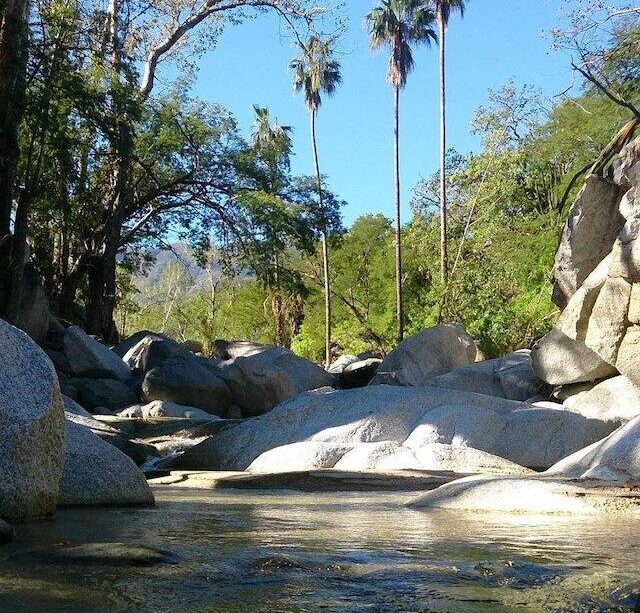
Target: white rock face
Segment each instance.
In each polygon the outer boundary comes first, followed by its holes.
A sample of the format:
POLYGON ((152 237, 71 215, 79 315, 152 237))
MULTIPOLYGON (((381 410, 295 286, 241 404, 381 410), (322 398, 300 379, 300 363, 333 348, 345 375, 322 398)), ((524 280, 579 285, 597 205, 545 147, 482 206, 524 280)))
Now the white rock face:
POLYGON ((188 358, 192 356, 191 352, 184 346, 179 344, 171 339, 158 335, 152 334, 144 337, 126 352, 122 360, 129 366, 131 370, 137 373, 145 373, 154 368, 161 365, 168 360, 175 357, 188 358))
POLYGON ((58 498, 58 488, 63 466, 64 432, 64 412, 57 377, 51 363, 41 349, 23 332, 0 319, 0 355, 2 359, 0 366, 0 517, 7 519, 26 520, 47 516, 54 511, 58 498))
POLYGON ((66 330, 64 338, 64 352, 70 365, 71 371, 74 375, 101 378, 110 378, 125 381, 131 377, 130 368, 118 355, 102 344, 88 335, 77 326, 72 326, 66 330))
POLYGON ((572 412, 535 408, 523 403, 453 390, 389 386, 370 386, 360 389, 339 391, 323 394, 304 394, 277 407, 271 412, 214 436, 187 452, 181 459, 181 466, 189 470, 189 453, 197 455, 199 469, 245 470, 259 456, 274 448, 306 441, 356 446, 361 443, 398 443, 414 453, 424 445, 439 444, 474 448, 529 468, 546 469, 562 458, 608 435, 616 426, 585 418, 572 412))
POLYGON ((596 385, 590 390, 582 391, 568 397, 563 404, 567 409, 589 418, 626 423, 640 414, 640 389, 623 376, 618 376, 606 380, 596 385))
POLYGON ((346 367, 359 361, 358 357, 354 355, 342 355, 331 364, 327 370, 330 374, 339 375, 344 371, 346 367))
POLYGON ((138 405, 125 409, 118 414, 120 417, 135 418, 146 420, 156 418, 169 417, 205 420, 218 420, 219 418, 198 408, 185 406, 170 402, 157 400, 145 405, 138 405))
POLYGON ((60 485, 60 506, 144 505, 153 504, 154 499, 143 474, 133 461, 118 449, 95 435, 86 427, 67 421, 66 426, 66 448, 64 470, 60 485))
POLYGON ((249 472, 268 473, 288 472, 329 468, 333 468, 343 455, 351 450, 354 446, 310 441, 305 441, 276 448, 268 451, 258 457, 248 468, 249 472))
POLYGON ((447 373, 457 367, 475 362, 477 350, 474 341, 459 324, 444 324, 419 332, 401 342, 398 347, 385 357, 370 385, 389 384, 407 386, 426 386, 431 378, 447 373))
POLYGON ((428 382, 429 386, 460 390, 513 400, 524 401, 539 394, 545 388, 545 383, 537 377, 530 364, 530 350, 521 350, 502 358, 484 361, 459 367, 446 374, 435 377, 428 382))
POLYGON ((640 484, 640 417, 637 417, 611 434, 605 439, 575 453, 559 462, 549 470, 547 474, 559 476, 606 481, 612 484, 623 485, 630 482, 636 484, 640 484))
POLYGON ((231 390, 235 404, 241 407, 244 416, 255 416, 269 411, 275 406, 306 391, 334 385, 335 381, 332 375, 314 363, 295 355, 286 349, 278 347, 252 345, 244 351, 227 347, 236 356, 221 364, 221 375, 231 390))
POLYGON ((520 513, 563 513, 598 514, 607 510, 602 498, 590 497, 588 489, 579 485, 535 478, 474 476, 451 482, 425 494, 410 504, 414 507, 421 509, 440 509, 491 512, 520 513))

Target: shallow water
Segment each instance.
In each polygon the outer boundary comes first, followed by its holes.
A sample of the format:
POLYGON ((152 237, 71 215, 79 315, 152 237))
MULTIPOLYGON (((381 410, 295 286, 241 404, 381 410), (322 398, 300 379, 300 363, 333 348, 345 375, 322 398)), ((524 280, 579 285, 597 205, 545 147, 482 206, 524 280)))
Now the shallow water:
POLYGON ((198 491, 162 488, 155 491, 158 503, 155 509, 62 510, 54 522, 18 526, 18 542, 0 548, 0 611, 125 611, 296 612, 316 611, 543 612, 640 611, 640 520, 538 516, 504 516, 411 510, 403 507, 415 494, 363 493, 308 494, 288 492, 198 491), (100 552, 84 557, 63 557, 77 545, 96 542, 118 542, 171 552, 160 562, 147 567, 103 556, 100 552))

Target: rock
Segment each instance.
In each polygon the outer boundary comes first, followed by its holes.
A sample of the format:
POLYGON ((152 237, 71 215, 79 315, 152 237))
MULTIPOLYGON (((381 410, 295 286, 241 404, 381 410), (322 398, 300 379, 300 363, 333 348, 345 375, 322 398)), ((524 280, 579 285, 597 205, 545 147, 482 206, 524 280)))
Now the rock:
POLYGON ((71 374, 79 376, 116 379, 120 381, 126 381, 130 376, 130 370, 120 357, 98 341, 88 335, 77 326, 73 326, 67 329, 64 339, 64 352, 69 362, 71 374))
POLYGON ((244 417, 260 415, 270 410, 275 406, 306 391, 335 384, 333 376, 317 365, 294 354, 285 348, 269 346, 253 347, 241 355, 237 355, 236 349, 227 347, 227 354, 236 356, 222 363, 222 376, 231 390, 235 404, 241 406, 244 417))
POLYGON ((46 553, 44 557, 49 561, 59 564, 98 565, 103 565, 115 568, 149 566, 164 563, 175 563, 176 557, 168 551, 132 544, 105 542, 96 542, 60 547, 46 553))
POLYGON ((567 397, 563 404, 569 410, 580 414, 586 417, 607 421, 620 422, 624 423, 640 415, 640 389, 623 376, 617 376, 599 383, 590 389, 580 391, 567 397))
POLYGON ((640 364, 640 326, 632 326, 627 328, 621 343, 617 354, 616 365, 617 370, 635 384, 640 386, 640 370, 638 367, 640 364))
POLYGON ((474 476, 453 481, 427 493, 411 503, 410 506, 420 509, 438 509, 508 513, 544 513, 599 514, 609 511, 617 513, 622 511, 637 512, 638 500, 626 500, 622 492, 605 495, 597 489, 585 484, 539 478, 474 476))
POLYGON ((330 373, 336 375, 340 375, 345 369, 348 366, 359 361, 358 356, 345 354, 341 356, 331 364, 327 370, 330 373))
POLYGON ((263 352, 266 346, 246 341, 229 341, 218 339, 214 343, 214 349, 217 357, 223 360, 229 360, 240 357, 244 357, 253 355, 263 352))
POLYGON ((143 474, 131 459, 119 450, 94 434, 87 428, 67 420, 66 427, 66 447, 64 471, 60 484, 60 506, 153 505, 154 499, 143 474))
POLYGON ((142 339, 128 351, 122 359, 127 363, 133 372, 146 374, 150 370, 161 365, 168 360, 172 358, 183 358, 187 359, 192 357, 192 353, 184 346, 177 343, 171 339, 158 337, 157 335, 149 335, 142 339))
POLYGON ((616 238, 624 223, 624 219, 619 212, 619 205, 623 192, 618 185, 613 182, 595 175, 589 175, 570 212, 569 217, 565 225, 555 259, 553 298, 554 303, 562 309, 566 307, 569 301, 582 284, 598 265, 610 252, 616 238))
POLYGON ((51 349, 45 349, 45 352, 53 364, 57 372, 67 374, 71 372, 70 364, 69 363, 64 352, 51 349))
POLYGON ((163 400, 186 406, 194 407, 219 416, 224 415, 232 403, 231 393, 220 372, 211 361, 193 356, 187 358, 173 357, 147 373, 142 386, 142 394, 145 401, 163 400))
POLYGON ((538 378, 530 364, 530 351, 522 350, 502 358, 480 362, 459 367, 446 374, 435 377, 428 382, 429 386, 461 390, 513 400, 524 401, 545 391, 546 387, 545 382, 538 378))
POLYGON ((63 467, 64 411, 56 374, 51 363, 41 349, 23 332, 0 319, 0 353, 2 360, 0 371, 0 517, 10 520, 29 520, 50 515, 55 509, 58 498, 58 486, 63 467))
POLYGON ((146 330, 142 330, 135 333, 120 342, 111 349, 117 355, 122 358, 136 345, 145 338, 148 337, 159 339, 172 340, 166 335, 161 333, 157 333, 146 330))
POLYGON ((67 416, 72 415, 89 419, 93 419, 92 414, 78 404, 73 398, 63 395, 63 404, 66 418, 67 416))
POLYGON ((200 340, 188 339, 182 343, 182 346, 192 353, 195 354, 200 354, 200 355, 204 354, 205 350, 204 344, 200 340))
POLYGON ((43 285, 32 263, 27 261, 22 270, 22 276, 16 294, 18 302, 15 308, 16 317, 13 325, 24 331, 38 344, 42 345, 46 339, 49 327, 50 314, 49 309, 49 302, 43 285))
POLYGON ((604 439, 560 461, 549 470, 547 474, 557 476, 605 481, 610 484, 624 485, 632 483, 640 486, 640 415, 617 430, 604 439))
POLYGON ((176 404, 171 402, 157 400, 145 405, 137 405, 128 408, 118 414, 121 417, 144 419, 145 420, 166 417, 172 417, 203 420, 219 419, 218 418, 200 409, 176 404))
POLYGON ((368 358, 363 360, 359 360, 348 365, 344 369, 339 375, 340 387, 344 389, 350 389, 362 387, 368 385, 376 374, 380 365, 383 360, 376 358, 368 358))
POLYGON ((571 339, 560 331, 554 328, 532 347, 531 360, 533 369, 540 378, 551 385, 564 385, 576 383, 595 381, 617 374, 616 368, 606 362, 580 341, 571 339))
POLYGON ((459 366, 474 363, 476 355, 476 345, 460 324, 444 324, 422 331, 402 341, 398 347, 387 356, 379 367, 377 374, 371 381, 371 385, 387 384, 407 386, 423 386, 428 384, 429 379, 446 373, 459 366))
MULTIPOLYGON (((111 410, 119 410, 136 403, 138 399, 134 392, 123 382, 113 379, 75 378, 68 380, 68 384, 77 390, 78 400, 83 406, 88 408, 91 412, 95 412, 99 407, 104 407, 111 410)), ((65 392, 68 390, 65 385, 65 392)))
POLYGON ((353 449, 353 445, 344 445, 310 441, 306 441, 283 446, 267 451, 253 461, 247 470, 251 472, 264 473, 272 473, 311 470, 322 468, 332 468, 344 454, 353 449))
POLYGON ((415 453, 423 446, 438 443, 460 447, 471 447, 532 469, 546 469, 562 458, 608 435, 616 425, 585 418, 568 411, 535 408, 523 403, 459 391, 430 388, 386 386, 368 386, 360 389, 337 391, 325 394, 307 393, 280 405, 270 412, 256 419, 248 420, 234 428, 215 435, 186 452, 175 467, 198 470, 245 470, 258 457, 271 449, 305 441, 354 446, 363 443, 394 442, 415 453))
POLYGON ((15 538, 15 534, 12 527, 7 523, 0 518, 0 544, 5 544, 11 542, 15 538))

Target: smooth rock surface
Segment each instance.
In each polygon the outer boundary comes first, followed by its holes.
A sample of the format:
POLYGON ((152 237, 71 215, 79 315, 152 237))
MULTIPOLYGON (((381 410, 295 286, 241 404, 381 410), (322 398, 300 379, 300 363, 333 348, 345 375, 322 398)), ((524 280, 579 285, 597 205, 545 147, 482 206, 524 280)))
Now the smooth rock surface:
POLYGON ((566 398, 563 403, 566 408, 587 417, 606 421, 627 422, 640 414, 640 389, 623 376, 617 376, 599 383, 590 389, 576 393, 566 398))
POLYGON ((362 389, 337 391, 324 394, 307 393, 279 406, 263 416, 243 423, 232 429, 218 434, 189 450, 180 459, 176 468, 202 470, 245 470, 258 457, 269 450, 293 443, 308 441, 347 445, 364 443, 395 442, 411 450, 435 443, 471 447, 529 468, 546 469, 562 458, 607 436, 616 425, 586 418, 568 411, 535 408, 523 403, 459 391, 428 388, 385 386, 368 386, 362 389))
POLYGON ((473 340, 460 324, 444 324, 419 332, 404 340, 384 359, 370 385, 388 384, 406 386, 425 386, 432 377, 447 373, 457 367, 475 362, 477 350, 473 340))
POLYGON ((153 504, 154 499, 143 474, 133 461, 118 449, 95 435, 87 428, 72 422, 66 421, 66 445, 64 470, 60 485, 60 497, 59 504, 65 506, 87 506, 148 505, 153 504))
POLYGON ((147 402, 162 400, 185 406, 195 407, 209 413, 221 416, 225 414, 232 403, 232 398, 229 388, 211 361, 192 356, 188 358, 172 358, 147 373, 142 384, 142 391, 143 399, 147 402))
POLYGON ((302 471, 326 468, 333 468, 343 455, 352 449, 353 445, 346 445, 309 441, 304 441, 272 449, 262 454, 246 469, 250 472, 267 473, 302 471))
POLYGON ((159 339, 169 339, 169 337, 161 333, 158 333, 147 330, 142 330, 135 333, 123 340, 112 348, 112 351, 122 358, 136 345, 146 337, 151 337, 159 339))
POLYGON ((193 407, 185 406, 166 401, 157 400, 144 405, 137 405, 128 408, 122 411, 118 414, 120 417, 135 418, 146 420, 162 417, 171 417, 191 419, 206 420, 218 419, 217 417, 200 409, 193 407))
POLYGON ((57 377, 51 363, 41 349, 23 332, 0 319, 0 353, 3 363, 0 367, 0 517, 10 520, 28 520, 50 515, 55 509, 58 498, 58 486, 62 472, 64 441, 64 412, 57 377))
POLYGON ((127 363, 133 372, 146 374, 150 370, 161 365, 165 362, 172 358, 189 358, 193 355, 186 347, 168 338, 164 338, 158 335, 148 335, 143 338, 137 343, 126 353, 122 359, 127 363))
POLYGON ((235 404, 240 406, 245 417, 260 415, 269 411, 275 406, 306 391, 334 385, 334 377, 322 368, 306 359, 297 356, 287 349, 279 347, 253 345, 240 353, 234 348, 226 347, 227 355, 237 356, 222 363, 222 376, 231 390, 235 404))
POLYGON ((125 382, 130 376, 130 368, 117 354, 101 343, 88 335, 78 326, 71 326, 66 331, 64 338, 64 352, 67 358, 72 373, 76 376, 102 378, 110 378, 125 382))
POLYGON ((115 379, 74 378, 70 379, 66 382, 67 386, 71 386, 76 390, 79 403, 90 411, 94 411, 101 407, 111 410, 121 410, 126 407, 136 403, 138 399, 135 393, 124 383, 115 379))

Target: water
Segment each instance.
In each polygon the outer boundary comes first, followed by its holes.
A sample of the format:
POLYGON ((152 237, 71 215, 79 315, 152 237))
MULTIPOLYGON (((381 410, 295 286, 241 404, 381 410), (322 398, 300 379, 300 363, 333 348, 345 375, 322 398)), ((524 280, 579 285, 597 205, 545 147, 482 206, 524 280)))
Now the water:
POLYGON ((163 488, 155 490, 158 504, 154 509, 63 510, 54 522, 18 526, 18 543, 0 547, 0 611, 163 611, 252 612, 363 611, 470 612, 555 612, 640 611, 640 520, 558 516, 505 516, 417 511, 403 506, 414 494, 378 493, 339 493, 313 494, 286 492, 200 491, 163 488), (99 552, 79 559, 60 557, 77 550, 76 545, 99 542, 123 543, 171 552, 158 563, 146 567, 111 559, 99 552))

